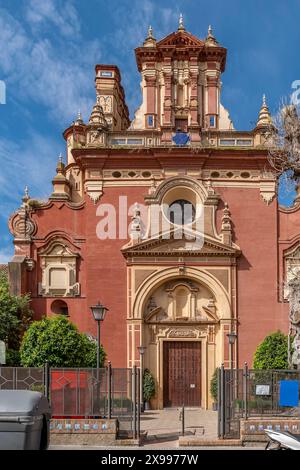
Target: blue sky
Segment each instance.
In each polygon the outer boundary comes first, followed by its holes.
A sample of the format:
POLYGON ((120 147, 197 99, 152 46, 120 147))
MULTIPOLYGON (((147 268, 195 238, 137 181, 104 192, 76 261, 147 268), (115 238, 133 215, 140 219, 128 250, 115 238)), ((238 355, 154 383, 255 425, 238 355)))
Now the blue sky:
MULTIPOLYGON (((253 129, 260 106, 262 94, 266 93, 270 110, 275 113, 282 98, 290 95, 292 81, 300 79, 299 60, 300 29, 298 25, 300 13, 300 0, 267 0, 263 1, 217 0, 213 1, 192 0, 0 0, 0 79, 6 82, 6 104, 0 106, 0 263, 9 260, 13 250, 7 224, 8 215, 19 206, 25 184, 29 186, 31 196, 46 199, 51 192, 51 180, 54 175, 58 154, 66 152, 61 132, 71 123, 79 108, 87 120, 94 101, 94 67, 96 63, 116 64, 120 68, 127 101, 131 115, 140 103, 139 75, 136 68, 133 49, 143 42, 149 24, 153 25, 154 35, 158 39, 177 29, 179 12, 183 12, 186 29, 201 38, 206 36, 208 25, 212 24, 214 33, 219 42, 228 49, 227 67, 223 79, 222 102, 229 111, 237 129, 253 129)), ((288 202, 294 197, 292 193, 288 195, 281 195, 281 199, 288 202)))

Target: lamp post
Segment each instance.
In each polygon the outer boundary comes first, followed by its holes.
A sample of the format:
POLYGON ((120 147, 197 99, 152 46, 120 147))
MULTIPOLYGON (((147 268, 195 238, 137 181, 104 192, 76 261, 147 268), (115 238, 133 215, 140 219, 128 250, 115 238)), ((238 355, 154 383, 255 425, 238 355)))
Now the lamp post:
POLYGON ((100 377, 99 373, 100 363, 100 327, 101 321, 103 321, 108 310, 108 308, 107 308, 98 301, 97 305, 91 306, 90 308, 94 318, 97 323, 97 380, 96 395, 97 399, 96 410, 96 415, 100 415, 100 377))
POLYGON ((97 369, 101 368, 100 367, 100 325, 101 321, 105 321, 104 320, 106 313, 109 309, 103 305, 98 301, 98 304, 90 307, 91 310, 94 318, 97 323, 97 369))
POLYGON ((138 349, 140 357, 140 402, 141 412, 145 411, 144 410, 143 390, 143 379, 144 357, 146 347, 142 345, 141 345, 136 349, 138 349))
POLYGON ((229 344, 230 348, 230 368, 233 369, 233 346, 236 340, 237 336, 237 334, 233 332, 231 332, 227 334, 229 344))

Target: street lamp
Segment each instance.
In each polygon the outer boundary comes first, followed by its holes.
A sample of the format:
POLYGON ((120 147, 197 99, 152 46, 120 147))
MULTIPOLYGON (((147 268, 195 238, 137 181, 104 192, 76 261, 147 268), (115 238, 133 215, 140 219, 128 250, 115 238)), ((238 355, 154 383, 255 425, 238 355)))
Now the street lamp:
POLYGON ((97 323, 97 369, 101 368, 100 367, 100 322, 104 320, 106 313, 109 309, 107 308, 98 301, 98 304, 90 307, 91 310, 94 318, 97 323))
POLYGON ((230 348, 230 368, 233 369, 233 346, 236 340, 237 336, 237 334, 233 332, 231 332, 227 334, 229 344, 230 348))
POLYGON ((140 356, 140 405, 142 413, 144 410, 143 391, 143 369, 144 367, 143 362, 144 362, 143 360, 146 349, 146 347, 142 345, 141 345, 136 349, 138 349, 140 356))

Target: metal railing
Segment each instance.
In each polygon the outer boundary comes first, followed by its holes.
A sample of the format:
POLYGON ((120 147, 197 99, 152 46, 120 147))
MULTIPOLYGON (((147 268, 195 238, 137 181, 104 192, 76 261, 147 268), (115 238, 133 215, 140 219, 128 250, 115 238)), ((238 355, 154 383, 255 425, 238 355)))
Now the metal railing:
POLYGON ((300 381, 300 370, 251 370, 246 363, 243 369, 224 369, 223 365, 219 368, 218 383, 218 431, 219 437, 224 438, 239 437, 240 431, 240 418, 247 419, 253 417, 286 417, 299 416, 299 407, 280 406, 280 382, 283 380, 296 380, 300 381))
POLYGON ((38 368, 12 367, 1 366, 0 369, 0 389, 15 390, 29 390, 38 391, 46 395, 46 386, 47 388, 46 377, 47 373, 46 371, 46 367, 38 368))
POLYGON ((17 390, 28 390, 39 391, 50 399, 53 417, 72 418, 117 418, 119 422, 119 429, 136 438, 139 434, 140 409, 139 396, 139 371, 136 367, 132 369, 124 368, 112 368, 109 362, 107 367, 99 369, 93 368, 49 368, 48 363, 42 368, 0 367, 0 389, 17 390))

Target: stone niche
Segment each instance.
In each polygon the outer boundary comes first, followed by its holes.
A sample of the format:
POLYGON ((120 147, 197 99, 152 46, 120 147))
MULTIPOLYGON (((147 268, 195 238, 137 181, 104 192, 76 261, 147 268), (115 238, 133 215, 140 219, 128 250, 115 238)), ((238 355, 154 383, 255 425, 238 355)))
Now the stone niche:
POLYGON ((39 253, 40 263, 42 271, 42 280, 39 284, 39 296, 56 297, 71 297, 80 295, 80 285, 77 281, 77 267, 79 255, 71 251, 72 250, 62 242, 57 241, 52 243, 44 250, 39 253))
POLYGON ((144 317, 146 322, 156 321, 160 322, 189 321, 207 321, 209 315, 209 320, 217 320, 216 313, 215 300, 212 296, 211 292, 205 287, 184 278, 171 282, 167 282, 156 290, 149 299, 144 317))

